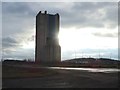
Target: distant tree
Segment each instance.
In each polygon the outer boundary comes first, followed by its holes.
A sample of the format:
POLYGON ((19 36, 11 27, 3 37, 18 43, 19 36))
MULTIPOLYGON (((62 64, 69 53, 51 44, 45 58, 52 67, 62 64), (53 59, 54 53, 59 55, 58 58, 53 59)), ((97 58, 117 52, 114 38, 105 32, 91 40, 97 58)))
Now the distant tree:
POLYGON ((22 60, 25 62, 27 62, 27 59, 22 60))
POLYGON ((32 62, 33 60, 32 59, 28 59, 28 62, 32 62))

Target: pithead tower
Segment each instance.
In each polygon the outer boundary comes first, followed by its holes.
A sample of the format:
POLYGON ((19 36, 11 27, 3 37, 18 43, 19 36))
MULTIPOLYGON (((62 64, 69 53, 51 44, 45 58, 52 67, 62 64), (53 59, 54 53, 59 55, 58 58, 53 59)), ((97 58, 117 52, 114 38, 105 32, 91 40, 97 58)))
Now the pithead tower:
POLYGON ((59 32, 59 14, 51 15, 53 14, 47 14, 47 11, 46 11, 43 13, 41 13, 41 11, 37 14, 36 19, 36 45, 35 58, 35 62, 42 63, 57 63, 61 61, 61 48, 59 44, 58 34, 59 32))

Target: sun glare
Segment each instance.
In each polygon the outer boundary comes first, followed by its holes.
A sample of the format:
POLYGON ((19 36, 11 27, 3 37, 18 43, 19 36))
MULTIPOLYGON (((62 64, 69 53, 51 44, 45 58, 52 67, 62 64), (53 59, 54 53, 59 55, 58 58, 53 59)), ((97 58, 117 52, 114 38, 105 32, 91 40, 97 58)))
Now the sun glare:
MULTIPOLYGON (((99 37, 93 35, 93 33, 95 33, 97 31, 101 31, 101 29, 97 30, 99 29, 93 28, 85 28, 79 29, 73 28, 65 29, 61 28, 59 34, 59 42, 61 46, 63 51, 71 50, 80 49, 89 48, 93 49, 97 49, 112 48, 117 48, 117 44, 118 46, 117 41, 118 39, 117 38, 113 38, 99 37)), ((105 29, 104 31, 106 32, 109 31, 105 29)))
MULTIPOLYGON (((94 35, 93 34, 93 33, 101 31, 100 32, 103 30, 104 31, 103 33, 108 33, 108 30, 106 29, 102 30, 104 29, 88 28, 83 28, 79 29, 72 27, 74 28, 60 28, 59 37, 58 35, 59 39, 59 43, 61 47, 62 51, 76 50, 79 49, 85 49, 89 48, 94 49, 100 49, 113 48, 117 48, 118 46, 117 47, 118 43, 118 38, 110 38, 102 37, 98 37, 94 35)), ((26 49, 30 49, 35 48, 35 42, 33 41, 28 41, 30 42, 25 42, 24 41, 23 46, 22 48, 26 49)))

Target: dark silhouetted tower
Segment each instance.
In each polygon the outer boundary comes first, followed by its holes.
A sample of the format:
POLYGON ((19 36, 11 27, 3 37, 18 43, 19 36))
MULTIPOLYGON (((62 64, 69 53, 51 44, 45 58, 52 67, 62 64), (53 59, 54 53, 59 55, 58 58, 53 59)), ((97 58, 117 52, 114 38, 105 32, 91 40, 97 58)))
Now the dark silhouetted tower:
POLYGON ((46 63, 50 63, 48 62, 53 63, 60 62, 61 60, 61 48, 59 44, 58 34, 59 32, 59 14, 51 15, 52 14, 47 14, 47 11, 44 12, 46 13, 41 13, 41 11, 37 14, 36 19, 36 45, 35 58, 35 62, 39 62, 41 63, 45 62, 46 63))

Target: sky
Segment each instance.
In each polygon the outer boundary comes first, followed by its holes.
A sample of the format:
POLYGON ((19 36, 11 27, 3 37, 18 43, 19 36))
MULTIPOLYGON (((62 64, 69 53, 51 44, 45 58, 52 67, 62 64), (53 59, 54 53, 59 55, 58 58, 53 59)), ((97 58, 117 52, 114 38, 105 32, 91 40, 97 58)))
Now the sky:
POLYGON ((75 58, 86 57, 103 58, 107 58, 118 59, 118 3, 116 2, 2 2, 2 38, 2 50, 2 58, 5 59, 34 59, 35 53, 35 44, 36 16, 39 11, 42 11, 43 14, 46 9, 48 14, 54 14, 59 13, 60 17, 60 23, 59 42, 61 49, 62 60, 65 60, 75 58))

